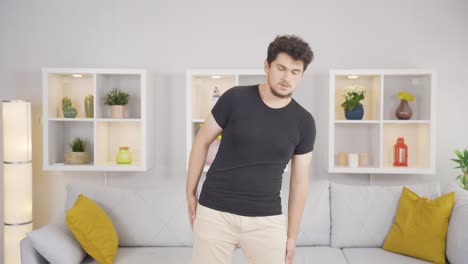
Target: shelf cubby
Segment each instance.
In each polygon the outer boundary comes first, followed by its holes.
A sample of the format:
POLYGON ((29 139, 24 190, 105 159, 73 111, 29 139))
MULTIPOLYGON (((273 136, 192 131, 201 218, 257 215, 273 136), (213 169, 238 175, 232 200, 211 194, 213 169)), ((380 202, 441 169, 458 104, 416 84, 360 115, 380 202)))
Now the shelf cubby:
POLYGON ((142 95, 141 84, 142 82, 140 74, 96 74, 96 94, 97 92, 96 101, 96 112, 98 118, 111 118, 111 113, 110 106, 104 104, 105 100, 105 95, 113 89, 117 89, 129 94, 129 101, 125 108, 125 118, 141 118, 141 101, 142 95))
POLYGON ((380 120, 380 114, 381 76, 379 75, 355 75, 351 74, 349 75, 337 75, 334 81, 335 83, 335 91, 334 95, 335 101, 335 114, 336 120, 346 120, 343 109, 342 109, 341 105, 344 101, 344 91, 347 86, 356 85, 363 86, 366 90, 365 99, 361 102, 364 108, 364 113, 363 120, 380 120))
MULTIPOLYGON (((142 130, 140 122, 112 121, 98 121, 96 124, 96 136, 97 142, 95 152, 96 165, 103 166, 115 165, 119 166, 116 162, 116 157, 120 146, 127 146, 132 154, 132 165, 140 165, 142 159, 141 155, 143 147, 141 140, 141 134, 142 130)), ((121 166, 127 166, 126 164, 121 166)))
POLYGON ((400 91, 407 91, 414 95, 415 100, 409 103, 412 110, 413 114, 410 120, 431 120, 431 76, 427 74, 425 75, 388 75, 384 77, 384 95, 383 99, 384 113, 384 120, 397 120, 395 113, 396 109, 400 102, 397 95, 400 91))
POLYGON ((214 74, 212 75, 200 74, 191 76, 192 82, 192 87, 191 94, 193 95, 191 99, 192 105, 192 119, 206 119, 212 108, 213 107, 212 94, 215 87, 218 87, 219 91, 221 95, 227 90, 236 85, 236 76, 232 74, 214 74))
POLYGON ((63 118, 62 101, 64 97, 70 98, 73 107, 77 109, 77 114, 76 118, 86 118, 84 103, 85 96, 89 94, 94 94, 93 90, 94 74, 89 74, 77 72, 73 73, 47 73, 47 82, 44 96, 47 100, 48 114, 47 118, 63 118))
MULTIPOLYGON (((214 105, 212 99, 213 90, 215 86, 219 89, 221 94, 234 86, 243 85, 241 86, 260 84, 264 82, 266 78, 266 76, 263 70, 188 70, 187 74, 187 131, 186 138, 187 142, 186 155, 186 166, 188 167, 189 156, 194 139, 200 128, 200 124, 204 122, 209 115, 211 110, 214 105)), ((210 166, 206 165, 205 164, 203 172, 207 172, 210 166)))
MULTIPOLYGON (((366 167, 376 168, 380 166, 380 146, 379 142, 380 136, 380 125, 371 123, 359 124, 349 123, 337 124, 335 130, 335 160, 338 152, 355 153, 368 153, 368 166, 366 167)), ((335 167, 340 167, 336 161, 335 163, 335 167)))
POLYGON ((430 124, 426 123, 405 123, 399 124, 393 123, 383 124, 383 167, 388 168, 401 169, 401 167, 393 167, 393 148, 396 143, 398 137, 403 137, 408 148, 408 167, 403 167, 403 169, 430 169, 431 152, 432 154, 431 145, 430 124))
POLYGON ((73 141, 75 137, 79 137, 87 141, 85 150, 90 156, 90 163, 81 165, 82 166, 89 166, 94 164, 94 156, 93 154, 94 144, 93 122, 81 122, 59 121, 48 121, 49 129, 47 145, 48 153, 47 159, 49 160, 50 165, 71 166, 64 163, 64 156, 66 152, 71 151, 69 144, 73 141))

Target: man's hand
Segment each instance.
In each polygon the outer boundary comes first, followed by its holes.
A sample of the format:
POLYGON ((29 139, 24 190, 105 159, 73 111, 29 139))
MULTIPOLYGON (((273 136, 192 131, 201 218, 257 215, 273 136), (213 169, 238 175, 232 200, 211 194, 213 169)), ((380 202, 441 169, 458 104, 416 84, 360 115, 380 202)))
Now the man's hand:
POLYGON ((294 262, 295 253, 296 245, 296 241, 293 239, 289 239, 288 237, 286 247, 286 255, 285 264, 293 264, 294 262))
POLYGON ((193 223, 196 215, 197 203, 198 202, 197 199, 196 195, 187 195, 187 203, 188 207, 189 219, 191 225, 192 231, 193 229, 193 223))

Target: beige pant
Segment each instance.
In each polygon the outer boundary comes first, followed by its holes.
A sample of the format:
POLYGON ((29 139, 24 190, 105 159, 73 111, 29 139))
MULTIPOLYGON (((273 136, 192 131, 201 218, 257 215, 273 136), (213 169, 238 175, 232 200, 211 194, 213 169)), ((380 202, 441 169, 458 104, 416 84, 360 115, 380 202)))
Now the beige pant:
POLYGON ((238 244, 246 257, 249 264, 284 264, 285 260, 287 233, 287 223, 285 215, 280 215, 260 217, 253 217, 243 216, 211 209, 199 204, 198 204, 193 227, 194 242, 193 240, 192 264, 226 264, 231 263, 232 256, 238 244))

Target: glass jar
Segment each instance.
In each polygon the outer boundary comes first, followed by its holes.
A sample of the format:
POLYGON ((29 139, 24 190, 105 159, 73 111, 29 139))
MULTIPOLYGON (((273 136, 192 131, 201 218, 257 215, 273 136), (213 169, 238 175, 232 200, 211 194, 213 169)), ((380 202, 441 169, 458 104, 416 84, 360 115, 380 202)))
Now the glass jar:
POLYGON ((131 164, 132 162, 132 156, 128 146, 123 146, 119 147, 119 150, 117 154, 116 160, 117 164, 131 164))

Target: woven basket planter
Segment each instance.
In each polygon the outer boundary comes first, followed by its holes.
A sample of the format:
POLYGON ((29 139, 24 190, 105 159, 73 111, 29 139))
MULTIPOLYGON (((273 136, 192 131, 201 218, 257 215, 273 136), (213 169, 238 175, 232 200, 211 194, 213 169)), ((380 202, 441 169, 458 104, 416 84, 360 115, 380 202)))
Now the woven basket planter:
POLYGON ((89 153, 85 152, 66 152, 65 155, 65 164, 84 164, 89 163, 90 159, 89 153))

